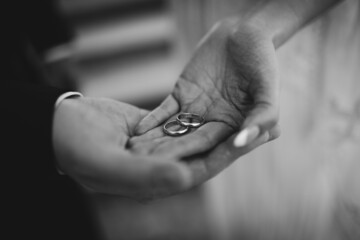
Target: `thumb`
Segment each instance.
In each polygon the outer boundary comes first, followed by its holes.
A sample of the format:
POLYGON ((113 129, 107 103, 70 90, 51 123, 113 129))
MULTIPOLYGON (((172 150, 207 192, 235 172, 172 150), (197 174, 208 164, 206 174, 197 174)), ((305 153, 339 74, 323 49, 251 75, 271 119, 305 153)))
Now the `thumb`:
POLYGON ((253 80, 250 86, 249 92, 254 101, 254 104, 247 114, 245 120, 242 125, 241 131, 235 139, 234 144, 239 147, 245 146, 266 132, 270 131, 278 123, 279 107, 279 101, 280 85, 276 63, 276 57, 272 46, 262 48, 265 50, 265 56, 260 62, 255 75, 253 75, 253 80))
POLYGON ((255 139, 262 134, 274 128, 278 123, 279 115, 279 111, 278 90, 277 86, 273 86, 263 89, 258 88, 255 95, 254 93, 255 103, 252 109, 248 112, 244 122, 243 122, 240 133, 237 136, 234 141, 235 146, 242 147, 253 141, 255 139))
POLYGON ((276 107, 262 106, 258 106, 253 110, 252 110, 247 118, 246 118, 244 123, 240 132, 236 137, 233 144, 237 147, 242 147, 250 143, 263 133, 269 131, 277 125, 278 121, 278 111, 276 107))

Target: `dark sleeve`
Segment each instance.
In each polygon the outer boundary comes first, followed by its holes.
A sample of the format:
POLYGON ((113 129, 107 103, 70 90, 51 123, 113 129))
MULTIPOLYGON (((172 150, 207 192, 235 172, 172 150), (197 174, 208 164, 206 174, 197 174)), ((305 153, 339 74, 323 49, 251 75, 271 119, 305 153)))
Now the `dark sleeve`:
POLYGON ((41 53, 46 50, 54 46, 68 42, 72 40, 75 35, 74 30, 71 25, 67 20, 61 10, 60 6, 57 1, 53 0, 38 0, 34 1, 22 1, 26 4, 26 8, 22 8, 22 13, 25 17, 26 21, 25 22, 26 28, 25 26, 26 33, 35 48, 41 53))
MULTIPOLYGON (((1 88, 0 101, 1 119, 0 117, 1 126, 3 126, 2 137, 5 141, 5 150, 14 161, 22 159, 29 161, 28 169, 35 173, 43 171, 56 170, 54 163, 54 159, 52 143, 52 126, 55 100, 66 91, 42 85, 14 81, 6 83, 1 88)), ((12 162, 9 167, 16 169, 16 163, 12 162)))
POLYGON ((48 86, 13 82, 15 83, 1 86, 0 103, 1 116, 0 121, 2 127, 1 136, 2 140, 1 149, 1 160, 2 178, 5 186, 2 190, 5 209, 1 214, 7 221, 5 232, 9 231, 13 239, 21 239, 25 234, 39 240, 49 239, 53 240, 62 239, 85 239, 89 240, 104 239, 96 236, 99 235, 97 219, 93 214, 89 199, 72 179, 58 174, 53 159, 51 142, 51 126, 55 102, 57 98, 63 91, 48 86))
POLYGON ((71 178, 58 174, 54 160, 52 141, 52 129, 54 106, 57 98, 63 93, 71 89, 59 89, 45 85, 43 79, 46 75, 42 74, 41 63, 39 64, 29 47, 35 47, 40 52, 50 47, 67 41, 71 36, 63 23, 53 13, 36 8, 39 4, 48 7, 50 0, 9 0, 2 4, 0 17, 5 17, 5 21, 0 21, 2 34, 0 41, 0 110, 1 142, 0 146, 2 178, 2 200, 4 208, 1 215, 7 222, 5 233, 9 232, 13 239, 21 239, 25 236, 39 240, 76 239, 96 239, 96 228, 88 200, 79 187, 71 178), (20 12, 29 14, 35 6, 34 20, 20 12))
POLYGON ((32 162, 36 165, 33 170, 39 170, 44 166, 53 168, 52 133, 52 120, 55 102, 59 95, 69 89, 59 89, 46 85, 46 75, 42 67, 40 52, 52 46, 68 41, 72 36, 71 32, 59 13, 53 0, 47 0, 25 1, 27 0, 6 1, 0 12, 7 12, 6 21, 2 21, 4 34, 0 41, 0 49, 2 54, 0 58, 0 78, 1 83, 0 92, 1 126, 4 126, 2 135, 6 141, 5 150, 9 151, 15 160, 24 157, 39 160, 32 162), (38 52, 29 51, 35 47, 38 52))

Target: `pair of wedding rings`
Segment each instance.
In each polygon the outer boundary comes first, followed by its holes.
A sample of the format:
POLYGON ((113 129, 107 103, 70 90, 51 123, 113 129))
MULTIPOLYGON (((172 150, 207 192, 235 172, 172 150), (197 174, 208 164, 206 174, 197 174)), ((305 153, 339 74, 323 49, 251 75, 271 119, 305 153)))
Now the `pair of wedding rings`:
POLYGON ((176 118, 177 119, 166 122, 163 127, 164 133, 170 136, 178 136, 186 134, 190 129, 191 128, 196 128, 201 126, 205 121, 205 119, 201 116, 197 114, 191 113, 179 113, 176 117, 176 118))

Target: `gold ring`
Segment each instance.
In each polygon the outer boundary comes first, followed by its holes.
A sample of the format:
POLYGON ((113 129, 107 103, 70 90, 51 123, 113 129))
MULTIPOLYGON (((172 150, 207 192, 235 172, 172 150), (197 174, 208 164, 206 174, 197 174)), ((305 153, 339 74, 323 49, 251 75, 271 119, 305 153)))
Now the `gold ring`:
POLYGON ((191 127, 195 128, 199 127, 204 123, 205 119, 201 116, 197 114, 189 113, 179 113, 176 118, 179 123, 180 124, 185 127, 191 127))
POLYGON ((163 126, 163 130, 167 135, 174 136, 179 136, 184 134, 188 132, 189 131, 189 127, 181 125, 177 120, 173 120, 168 122, 163 126), (170 130, 171 126, 172 127, 174 126, 178 126, 176 130, 170 130))

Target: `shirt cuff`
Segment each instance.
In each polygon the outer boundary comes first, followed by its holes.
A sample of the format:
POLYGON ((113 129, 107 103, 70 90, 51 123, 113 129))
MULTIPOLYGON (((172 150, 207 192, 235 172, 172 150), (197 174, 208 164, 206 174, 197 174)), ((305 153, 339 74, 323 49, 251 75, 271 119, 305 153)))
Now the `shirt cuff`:
POLYGON ((83 95, 79 92, 66 92, 62 94, 57 98, 57 99, 55 103, 55 109, 58 108, 62 101, 68 98, 77 97, 83 97, 83 95))
MULTIPOLYGON (((83 95, 79 92, 66 92, 62 94, 61 94, 57 99, 54 106, 56 110, 56 108, 58 108, 62 101, 68 98, 77 97, 83 97, 83 95)), ((60 169, 57 165, 56 168, 59 174, 61 175, 65 175, 66 174, 62 171, 60 169)))

